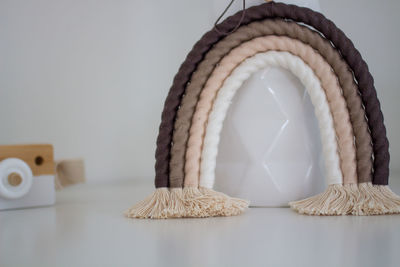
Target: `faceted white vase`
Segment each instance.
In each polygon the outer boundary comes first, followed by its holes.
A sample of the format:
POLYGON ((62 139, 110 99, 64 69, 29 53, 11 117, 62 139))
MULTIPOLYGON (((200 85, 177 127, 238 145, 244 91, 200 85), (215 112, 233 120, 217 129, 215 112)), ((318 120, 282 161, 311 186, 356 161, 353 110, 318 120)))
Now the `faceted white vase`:
MULTIPOLYGON (((280 68, 267 68, 256 73, 244 83, 235 96, 228 112, 222 131, 217 159, 215 188, 230 195, 250 200, 252 206, 287 206, 288 202, 304 198, 322 192, 326 184, 325 180, 322 151, 319 130, 312 104, 305 89, 299 80, 289 72, 280 68)), ((320 12, 319 0, 285 0, 280 2, 307 7, 320 12)), ((213 0, 211 13, 213 23, 225 8, 229 1, 213 0)), ((231 15, 242 9, 242 1, 235 1, 225 16, 231 15)), ((246 7, 262 4, 263 0, 246 1, 246 7)))
POLYGON ((286 206, 289 201, 301 199, 321 192, 325 186, 325 180, 322 150, 317 120, 314 114, 313 106, 306 90, 299 80, 291 73, 281 68, 266 68, 255 73, 243 85, 236 94, 230 107, 223 126, 217 159, 215 188, 229 195, 250 200, 252 206, 286 206))

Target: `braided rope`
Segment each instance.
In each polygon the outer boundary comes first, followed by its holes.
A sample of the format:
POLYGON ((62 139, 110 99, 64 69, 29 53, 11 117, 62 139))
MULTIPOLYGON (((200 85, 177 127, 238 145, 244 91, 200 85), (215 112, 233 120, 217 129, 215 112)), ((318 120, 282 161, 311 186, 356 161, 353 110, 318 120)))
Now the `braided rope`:
POLYGON ((185 171, 185 185, 193 186, 199 180, 201 151, 208 117, 217 94, 224 81, 241 62, 257 53, 271 50, 286 51, 299 57, 309 65, 319 79, 325 92, 333 118, 338 142, 339 153, 341 161, 341 168, 343 175, 343 183, 357 183, 355 152, 353 131, 348 112, 345 100, 341 94, 342 90, 339 85, 336 78, 329 65, 323 58, 310 47, 296 40, 286 37, 269 36, 265 37, 260 37, 244 43, 230 52, 219 64, 214 70, 201 93, 193 118, 186 154, 185 171))
POLYGON ((268 51, 270 52, 260 53, 246 60, 238 66, 226 80, 219 92, 209 117, 202 155, 202 175, 199 186, 212 188, 215 179, 214 172, 215 174, 216 159, 222 126, 231 101, 237 91, 245 81, 254 73, 259 70, 268 66, 281 67, 287 69, 297 76, 307 89, 314 107, 320 130, 328 183, 331 184, 341 184, 343 179, 339 164, 338 146, 337 145, 332 116, 325 93, 322 88, 319 80, 309 66, 308 66, 298 57, 286 52, 268 51))
POLYGON ((263 20, 265 21, 255 22, 240 28, 234 33, 217 43, 207 54, 204 59, 199 65, 192 77, 191 82, 187 87, 179 110, 178 110, 173 137, 173 145, 171 149, 170 172, 170 178, 171 186, 176 187, 180 187, 183 183, 186 147, 189 136, 189 131, 194 112, 199 98, 200 93, 209 77, 217 64, 230 51, 242 43, 257 37, 272 34, 276 34, 280 36, 286 35, 307 43, 319 52, 332 67, 337 75, 345 97, 350 114, 350 118, 354 128, 355 139, 357 148, 357 170, 359 182, 370 182, 372 169, 372 152, 371 139, 357 87, 354 82, 353 75, 348 66, 343 60, 337 50, 335 50, 327 40, 322 38, 319 34, 303 26, 298 25, 294 23, 277 20, 263 20))
MULTIPOLYGON (((372 134, 374 154, 374 183, 379 184, 388 184, 389 162, 388 141, 386 137, 386 131, 383 121, 383 117, 380 106, 373 83, 373 79, 366 64, 352 43, 341 30, 336 27, 333 22, 327 19, 321 14, 306 8, 297 7, 297 6, 271 2, 247 9, 246 15, 242 21, 242 26, 251 22, 268 18, 277 18, 290 19, 294 21, 301 22, 313 27, 324 35, 342 54, 349 65, 352 69, 362 91, 362 97, 368 119, 368 123, 372 134)), ((181 66, 174 79, 173 84, 169 92, 164 105, 157 141, 156 158, 156 163, 155 167, 156 171, 155 184, 156 188, 168 186, 169 180, 169 170, 170 150, 174 123, 184 90, 190 78, 198 63, 202 61, 204 56, 209 49, 220 40, 223 36, 214 31, 209 31, 196 43, 181 66)), ((235 27, 242 16, 240 11, 218 25, 219 30, 227 32, 235 27)))

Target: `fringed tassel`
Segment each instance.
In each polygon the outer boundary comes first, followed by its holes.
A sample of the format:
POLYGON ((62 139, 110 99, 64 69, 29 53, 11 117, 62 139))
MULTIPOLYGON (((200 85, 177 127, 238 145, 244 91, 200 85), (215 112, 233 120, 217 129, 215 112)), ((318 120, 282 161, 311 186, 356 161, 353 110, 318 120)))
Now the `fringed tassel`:
POLYGON ((216 191, 212 189, 201 187, 200 191, 204 196, 209 201, 210 205, 208 208, 208 212, 209 212, 211 216, 233 216, 241 214, 249 205, 249 201, 237 198, 233 198, 223 193, 216 191))
POLYGON ((344 183, 343 188, 345 192, 345 202, 338 210, 338 215, 351 215, 360 198, 360 192, 358 186, 358 184, 345 184, 344 183))
POLYGON ((400 213, 400 197, 397 195, 392 191, 391 190, 388 185, 373 185, 373 186, 380 195, 382 203, 386 208, 387 209, 385 213, 386 214, 396 214, 400 213))
POLYGON ((183 197, 185 205, 185 217, 195 217, 199 218, 208 217, 212 216, 209 209, 212 203, 211 202, 206 196, 204 196, 202 192, 200 192, 199 188, 195 187, 184 187, 183 190, 183 197))
MULTIPOLYGON (((327 189, 322 193, 312 197, 302 200, 289 203, 290 207, 301 214, 314 215, 342 215, 347 214, 349 208, 347 203, 346 205, 346 201, 348 201, 349 197, 348 193, 343 185, 339 184, 335 184, 333 185, 329 185, 327 189)), ((349 192, 352 189, 348 188, 349 192)))
POLYGON ((400 199, 397 195, 392 192, 388 186, 382 185, 373 185, 371 182, 359 184, 360 197, 357 202, 353 210, 352 214, 357 215, 374 215, 393 214, 400 213, 400 199))
POLYGON ((289 203, 291 208, 302 214, 315 215, 346 215, 350 214, 357 215, 370 215, 393 214, 400 213, 400 197, 393 193, 388 186, 378 185, 373 185, 370 183, 361 183, 359 184, 330 185, 326 191, 318 195, 299 201, 289 203))
POLYGON ((132 218, 147 218, 156 219, 167 218, 165 213, 165 209, 167 208, 169 203, 170 195, 168 188, 157 188, 154 193, 142 201, 138 203, 126 211, 124 212, 125 216, 132 218))
POLYGON ((352 214, 355 215, 375 215, 386 214, 390 211, 390 206, 386 205, 385 206, 384 195, 369 182, 365 183, 360 183, 358 186, 360 194, 358 199, 353 209, 352 214))
POLYGON ((236 198, 232 198, 222 193, 206 188, 187 187, 183 189, 183 197, 185 202, 186 212, 185 217, 202 217, 225 216, 232 216, 241 214, 249 205, 248 201, 243 200, 236 198))
POLYGON ((183 195, 183 191, 182 188, 171 188, 170 191, 170 196, 168 206, 162 213, 163 216, 169 218, 176 218, 185 217, 186 213, 185 203, 185 199, 183 195))
POLYGON ((396 204, 400 204, 400 197, 391 190, 388 185, 372 185, 376 188, 381 192, 387 196, 391 198, 391 200, 395 202, 396 204))

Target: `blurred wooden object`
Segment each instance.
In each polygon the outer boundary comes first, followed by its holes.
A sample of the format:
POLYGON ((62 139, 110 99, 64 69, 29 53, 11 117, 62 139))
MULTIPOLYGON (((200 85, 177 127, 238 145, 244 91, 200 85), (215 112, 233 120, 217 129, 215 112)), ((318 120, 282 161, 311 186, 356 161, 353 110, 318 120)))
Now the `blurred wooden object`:
POLYGON ((0 145, 0 161, 9 158, 17 158, 22 160, 26 162, 32 170, 33 176, 46 175, 50 175, 55 174, 55 167, 53 151, 53 146, 49 144, 34 144, 30 145, 0 145))
POLYGON ((85 182, 85 178, 84 161, 81 159, 70 159, 66 160, 63 160, 56 162, 56 183, 55 181, 56 189, 58 190, 62 189, 64 187, 74 184, 80 183, 84 183, 85 182))

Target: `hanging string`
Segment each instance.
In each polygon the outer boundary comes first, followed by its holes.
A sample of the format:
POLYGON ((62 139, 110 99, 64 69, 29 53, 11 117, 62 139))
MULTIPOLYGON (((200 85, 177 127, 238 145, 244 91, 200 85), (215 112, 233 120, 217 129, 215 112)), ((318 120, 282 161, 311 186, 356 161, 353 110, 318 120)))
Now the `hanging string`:
POLYGON ((245 14, 245 0, 243 0, 243 3, 242 14, 238 23, 234 28, 234 29, 229 32, 223 32, 218 29, 217 25, 222 18, 226 13, 227 11, 231 6, 235 0, 231 0, 231 1, 229 4, 215 22, 214 24, 214 28, 219 34, 228 35, 232 33, 237 30, 240 26, 244 18, 245 14))

